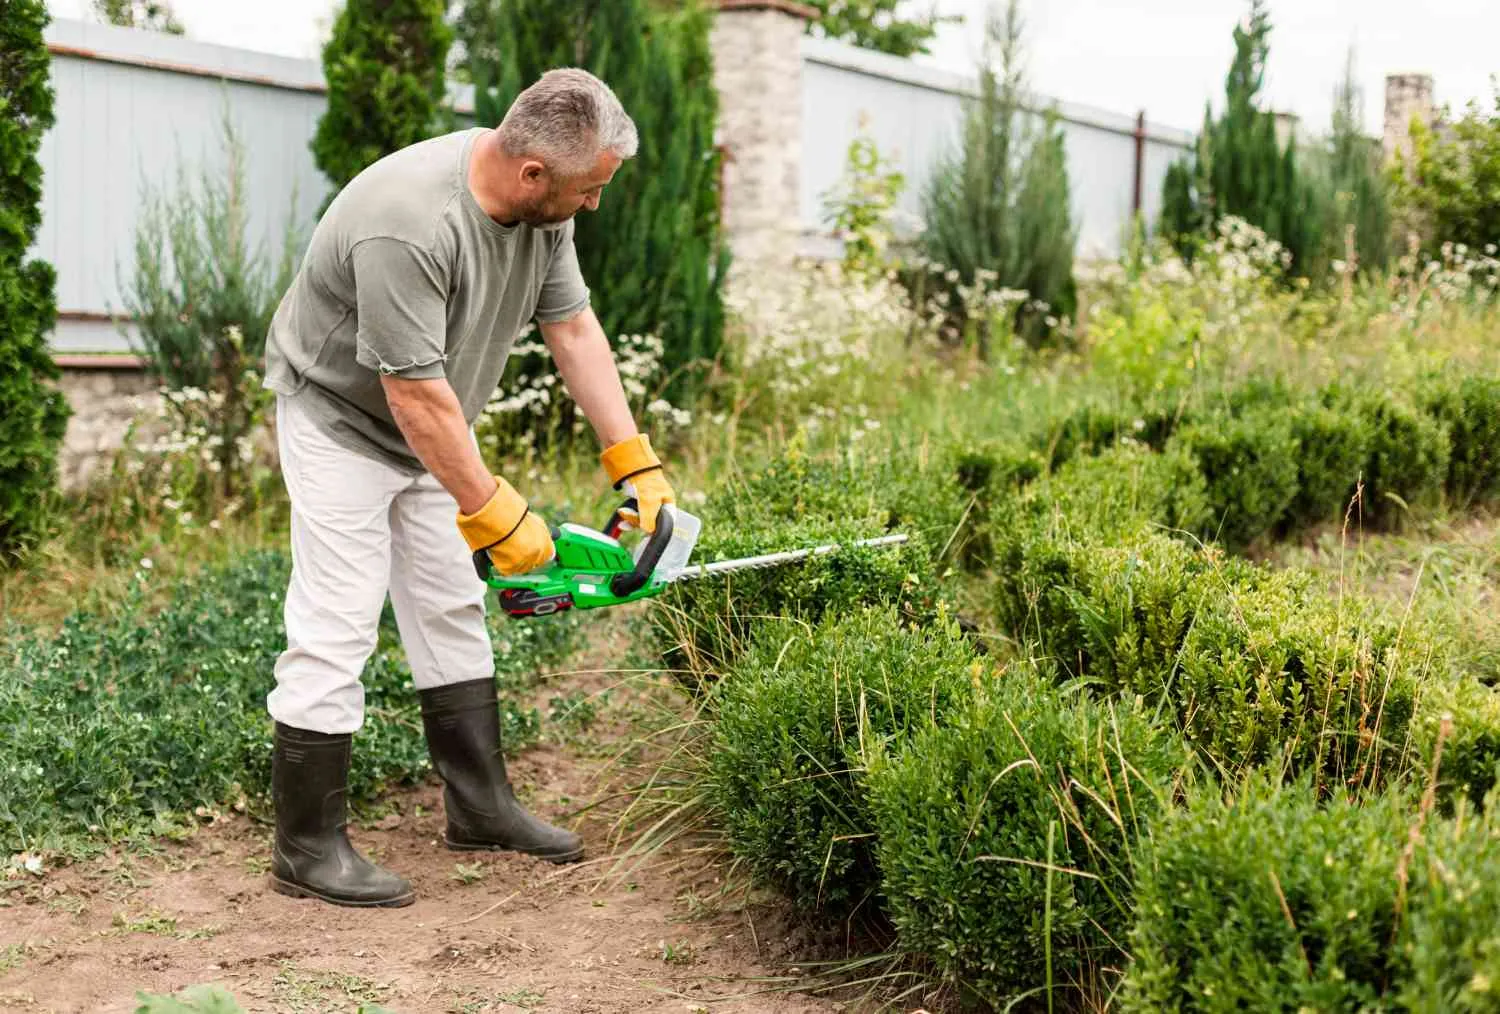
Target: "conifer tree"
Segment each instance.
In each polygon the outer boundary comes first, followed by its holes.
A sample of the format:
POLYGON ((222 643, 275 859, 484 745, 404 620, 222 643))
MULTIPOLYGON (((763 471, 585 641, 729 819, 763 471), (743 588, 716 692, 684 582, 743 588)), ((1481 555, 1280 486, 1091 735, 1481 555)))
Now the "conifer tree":
POLYGON ((346 0, 322 53, 329 100, 311 145, 317 165, 333 183, 335 193, 365 168, 387 154, 445 130, 441 115, 446 86, 446 57, 453 40, 453 29, 445 22, 446 0, 346 0))
MULTIPOLYGON (((1051 330, 1045 321, 1071 315, 1077 307, 1073 269, 1077 230, 1072 218, 1064 135, 1054 115, 1039 115, 1022 107, 1021 36, 1018 2, 1011 0, 1004 12, 992 7, 987 20, 985 58, 980 70, 980 88, 964 120, 959 148, 940 161, 923 195, 924 230, 920 245, 928 258, 957 273, 961 284, 974 285, 981 271, 992 272, 998 286, 1026 292, 1031 298, 1016 311, 1015 328, 1036 344, 1051 330)), ((981 352, 988 351, 985 322, 963 321, 963 326, 979 325, 981 352)), ((956 284, 950 287, 949 307, 960 305, 956 284)))
POLYGON ((56 483, 57 455, 70 413, 65 398, 54 384, 60 373, 50 355, 49 336, 56 320, 55 271, 48 262, 27 258, 41 221, 42 171, 38 155, 43 136, 54 123, 53 94, 49 78, 50 58, 43 36, 49 18, 43 0, 0 0, 0 559, 16 557, 39 539, 47 525, 47 507, 56 483))
POLYGON ((1306 271, 1321 256, 1321 212, 1316 193, 1299 164, 1296 144, 1290 138, 1284 148, 1278 138, 1275 114, 1258 107, 1269 49, 1270 22, 1265 0, 1252 0, 1247 18, 1233 30, 1236 53, 1225 83, 1225 110, 1217 120, 1206 107, 1203 128, 1190 159, 1173 167, 1164 180, 1160 231, 1189 255, 1198 236, 1226 216, 1240 217, 1282 243, 1292 256, 1293 270, 1306 271))

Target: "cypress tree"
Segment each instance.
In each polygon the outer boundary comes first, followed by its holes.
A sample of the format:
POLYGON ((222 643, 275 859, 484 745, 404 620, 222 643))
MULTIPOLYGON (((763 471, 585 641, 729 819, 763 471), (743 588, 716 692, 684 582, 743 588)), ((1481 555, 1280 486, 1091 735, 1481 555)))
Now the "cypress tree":
POLYGON ((597 211, 577 216, 575 240, 583 273, 594 295, 593 306, 609 336, 654 333, 664 341, 664 367, 674 379, 668 390, 679 393, 691 385, 697 367, 718 355, 723 335, 722 285, 729 255, 720 241, 717 190, 718 157, 713 144, 718 111, 709 38, 711 14, 700 1, 655 13, 641 0, 508 0, 484 4, 482 18, 467 10, 464 19, 487 37, 463 40, 476 90, 476 123, 497 126, 516 97, 547 70, 568 65, 583 68, 609 84, 637 125, 640 143, 637 156, 622 164, 597 211))
MULTIPOLYGON (((1004 12, 992 8, 987 21, 985 55, 980 68, 978 96, 969 104, 957 150, 946 155, 938 164, 921 198, 925 228, 919 243, 929 260, 957 272, 961 285, 974 285, 980 271, 995 272, 997 286, 1024 291, 1047 306, 1043 311, 1027 305, 1016 308, 1015 329, 1035 345, 1051 331, 1046 319, 1073 315, 1077 307, 1073 267, 1077 233, 1072 216, 1064 136, 1055 115, 1038 116, 1022 107, 1021 34, 1018 2, 1011 0, 1004 12)), ((988 320, 966 321, 954 310, 952 328, 977 326, 981 354, 988 354, 988 320)), ((949 284, 949 307, 961 306, 956 284, 949 284)))
POLYGON ((1361 93, 1357 85, 1353 53, 1351 49, 1346 66, 1344 78, 1336 90, 1328 157, 1331 183, 1331 227, 1328 232, 1334 255, 1342 258, 1345 228, 1352 225, 1355 232, 1355 250, 1362 269, 1382 270, 1390 260, 1391 216, 1390 201, 1381 169, 1382 152, 1379 144, 1366 137, 1361 130, 1361 93))
POLYGON ((329 98, 311 146, 317 165, 334 184, 334 194, 362 170, 385 155, 443 131, 442 109, 446 87, 445 68, 454 33, 445 20, 446 0, 347 0, 335 23, 322 57, 329 98))
POLYGON ((1180 162, 1164 178, 1160 230, 1189 256, 1199 234, 1227 215, 1242 218, 1285 246, 1292 256, 1294 270, 1306 271, 1318 261, 1321 241, 1317 196, 1299 164, 1295 142, 1290 139, 1284 149, 1278 140, 1275 115, 1257 106, 1269 50, 1270 23, 1264 0, 1252 0, 1247 18, 1234 29, 1236 53, 1225 83, 1226 110, 1216 121, 1206 107, 1203 127, 1190 162, 1180 162))
POLYGON ((44 135, 54 123, 53 94, 49 78, 50 59, 42 32, 49 19, 43 0, 0 0, 0 557, 15 557, 41 537, 47 522, 46 507, 55 488, 58 452, 70 413, 66 400, 54 384, 60 374, 48 348, 48 337, 56 321, 55 273, 50 263, 26 257, 41 222, 42 169, 37 155, 44 135))

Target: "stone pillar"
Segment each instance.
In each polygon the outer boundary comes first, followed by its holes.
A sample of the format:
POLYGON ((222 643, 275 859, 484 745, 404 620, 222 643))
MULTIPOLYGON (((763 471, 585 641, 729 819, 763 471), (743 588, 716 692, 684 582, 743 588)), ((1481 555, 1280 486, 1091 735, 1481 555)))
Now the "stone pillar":
POLYGON ((1398 156, 1404 160, 1410 156, 1410 124, 1414 115, 1430 127, 1434 122, 1433 77, 1426 74, 1391 74, 1386 76, 1383 143, 1384 160, 1388 164, 1398 156))
POLYGON ((721 195, 723 224, 737 267, 784 268, 794 260, 801 230, 800 197, 802 80, 801 41, 807 21, 818 16, 817 9, 786 0, 720 0, 711 42, 715 65, 715 83, 719 100, 719 140, 725 160, 721 195))

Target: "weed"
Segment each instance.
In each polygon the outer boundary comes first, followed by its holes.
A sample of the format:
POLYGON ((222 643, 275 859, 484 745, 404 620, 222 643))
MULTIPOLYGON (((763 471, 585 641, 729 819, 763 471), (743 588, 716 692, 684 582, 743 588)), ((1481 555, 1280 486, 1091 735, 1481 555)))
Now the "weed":
POLYGON ((484 865, 480 863, 464 864, 455 864, 454 872, 450 875, 450 879, 465 885, 471 884, 483 880, 489 872, 484 865))
POLYGON ((354 974, 316 970, 305 970, 290 962, 282 962, 273 983, 273 997, 279 1009, 294 1012, 321 1012, 329 1009, 329 1001, 334 997, 363 1004, 374 1004, 384 999, 392 987, 354 974))

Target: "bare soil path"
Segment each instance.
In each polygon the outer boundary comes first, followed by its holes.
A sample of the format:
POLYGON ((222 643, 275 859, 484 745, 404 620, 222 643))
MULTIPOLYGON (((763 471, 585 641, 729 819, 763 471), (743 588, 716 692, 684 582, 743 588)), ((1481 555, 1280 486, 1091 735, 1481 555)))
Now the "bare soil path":
MULTIPOLYGON (((208 982, 224 987, 247 1012, 354 1012, 374 1004, 399 1014, 443 1012, 685 1012, 696 1010, 805 1013, 841 1010, 836 1001, 788 992, 769 979, 788 974, 805 941, 774 903, 715 904, 722 887, 714 868, 642 869, 627 879, 603 876, 614 862, 604 849, 610 820, 594 813, 566 822, 584 834, 591 850, 583 863, 562 867, 510 853, 457 853, 442 847, 441 791, 434 782, 394 796, 389 815, 350 829, 357 848, 413 880, 419 900, 402 910, 358 910, 284 897, 267 887, 270 827, 241 814, 228 814, 180 842, 166 841, 147 853, 120 851, 35 876, 0 883, 0 1011, 111 1014, 136 1010, 138 990, 161 995, 208 982)), ((538 746, 512 763, 512 778, 530 806, 554 821, 593 798, 614 737, 630 736, 628 723, 607 710, 586 744, 538 746)), ((550 680, 538 699, 572 691, 591 692, 612 682, 609 676, 580 672, 550 680)))

